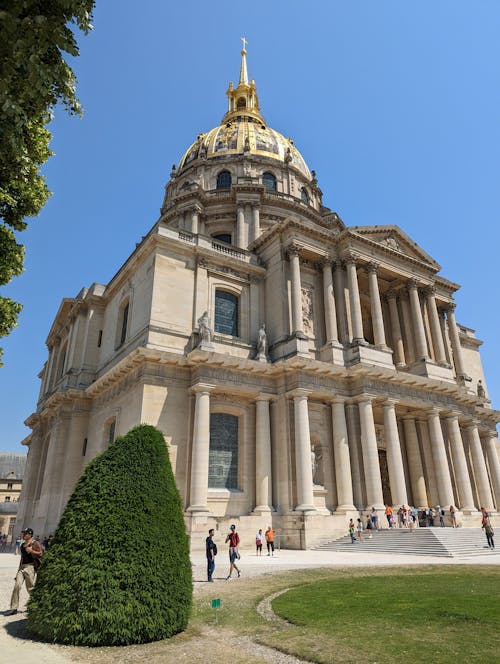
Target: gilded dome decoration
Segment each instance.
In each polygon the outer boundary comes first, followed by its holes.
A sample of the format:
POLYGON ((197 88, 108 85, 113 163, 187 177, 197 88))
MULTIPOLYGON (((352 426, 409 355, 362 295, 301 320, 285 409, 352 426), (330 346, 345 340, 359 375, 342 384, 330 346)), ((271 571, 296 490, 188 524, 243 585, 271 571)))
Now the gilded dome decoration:
POLYGON ((287 138, 267 125, 260 111, 255 81, 248 81, 245 47, 241 52, 242 57, 239 82, 237 88, 231 82, 226 93, 228 97, 228 110, 219 125, 206 133, 199 134, 196 141, 190 146, 180 161, 178 173, 197 159, 210 159, 243 154, 267 157, 296 168, 310 180, 311 174, 300 152, 295 147, 291 138, 287 138))

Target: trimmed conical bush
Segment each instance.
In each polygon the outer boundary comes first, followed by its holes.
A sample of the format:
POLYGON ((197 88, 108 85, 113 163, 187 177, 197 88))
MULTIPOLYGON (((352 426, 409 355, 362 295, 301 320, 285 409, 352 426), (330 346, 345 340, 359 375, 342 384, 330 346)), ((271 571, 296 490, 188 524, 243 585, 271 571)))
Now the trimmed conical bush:
POLYGON ((95 646, 141 643, 167 638, 185 629, 189 618, 192 596, 192 577, 188 543, 182 512, 180 497, 175 483, 163 435, 152 426, 140 425, 115 442, 88 465, 66 507, 50 548, 46 553, 28 605, 28 625, 30 630, 44 639, 65 644, 95 646))

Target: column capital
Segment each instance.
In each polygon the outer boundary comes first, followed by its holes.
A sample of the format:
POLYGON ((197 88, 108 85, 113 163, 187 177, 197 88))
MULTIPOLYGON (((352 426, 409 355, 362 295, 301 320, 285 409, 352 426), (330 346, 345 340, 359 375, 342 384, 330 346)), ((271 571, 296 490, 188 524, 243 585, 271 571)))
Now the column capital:
POLYGON ((446 302, 442 304, 440 308, 445 312, 447 313, 451 311, 452 312, 454 312, 456 308, 456 303, 454 302, 446 302))
POLYGON ((255 398, 255 402, 270 402, 274 401, 277 397, 276 395, 265 393, 259 393, 255 398))
POLYGON ((200 204, 196 203, 190 209, 191 212, 194 213, 200 214, 203 212, 203 208, 200 204))
POLYGON ((392 299, 396 300, 399 298, 399 294, 400 294, 398 290, 394 288, 390 288, 384 292, 384 297, 388 300, 392 299))
POLYGON ((296 389, 286 393, 286 397, 295 399, 296 398, 300 397, 305 398, 303 397, 307 398, 312 394, 312 390, 310 390, 303 388, 296 388, 296 389))
POLYGON ((335 396, 331 398, 325 401, 324 400, 325 405, 331 405, 340 404, 345 405, 348 401, 347 397, 339 396, 335 396))
POLYGON ((318 261, 318 265, 324 269, 328 267, 332 267, 336 266, 336 259, 327 253, 326 255, 322 256, 318 261))
POLYGON ((369 261, 365 266, 366 271, 369 273, 377 273, 379 266, 380 268, 380 263, 375 261, 369 261))
POLYGON ((413 278, 412 278, 408 280, 407 279, 406 285, 408 290, 413 290, 413 289, 417 290, 420 286, 421 285, 417 279, 413 278))
POLYGON ((347 265, 354 264, 355 266, 359 259, 359 258, 354 252, 350 251, 347 251, 342 254, 341 258, 343 262, 347 265))
POLYGON ((440 416, 441 415, 441 411, 436 407, 431 407, 427 412, 428 415, 436 415, 440 416))
POLYGON ((190 391, 192 394, 196 394, 200 393, 201 394, 208 393, 212 392, 215 388, 215 385, 213 384, 198 383, 192 386, 191 385, 190 391))
POLYGON ((463 414, 459 411, 451 410, 443 414, 443 417, 447 420, 454 420, 454 419, 458 420, 458 418, 463 414))
POLYGON ((259 210, 261 207, 261 206, 260 202, 255 202, 251 203, 253 209, 255 210, 259 210))
POLYGON ((285 250, 286 257, 290 260, 291 256, 296 256, 298 257, 302 248, 301 246, 294 242, 293 242, 288 245, 287 246, 285 250))
POLYGON ((392 398, 388 398, 383 401, 381 405, 385 408, 395 408, 395 407, 399 402, 399 400, 392 398))
POLYGON ((358 404, 367 403, 372 403, 376 399, 376 395, 370 394, 368 394, 364 393, 366 394, 359 395, 353 398, 352 402, 358 404))
POLYGON ((423 288, 423 292, 426 297, 435 297, 436 293, 436 286, 433 284, 429 284, 431 285, 428 285, 423 288))

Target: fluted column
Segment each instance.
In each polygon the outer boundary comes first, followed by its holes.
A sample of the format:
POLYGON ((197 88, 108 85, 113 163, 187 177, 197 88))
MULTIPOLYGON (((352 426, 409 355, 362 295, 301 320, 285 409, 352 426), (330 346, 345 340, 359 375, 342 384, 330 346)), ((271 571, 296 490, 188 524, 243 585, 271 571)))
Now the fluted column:
POLYGON ((360 446, 360 442, 361 436, 359 420, 359 409, 357 403, 346 403, 345 407, 351 466, 352 484, 354 505, 360 509, 365 506, 364 493, 362 482, 362 456, 360 446))
POLYGON ((300 266, 300 261, 299 256, 300 248, 295 245, 291 245, 288 249, 288 254, 290 262, 291 280, 291 293, 292 315, 292 332, 303 334, 302 301, 300 266))
POLYGON ((357 274, 356 261, 355 257, 351 255, 347 255, 345 259, 350 303, 352 328, 353 334, 353 343, 357 343, 366 344, 364 337, 361 307, 358 281, 357 274))
POLYGON ((421 308, 417 282, 411 279, 408 283, 408 290, 415 337, 416 347, 416 359, 419 360, 429 357, 424 325, 421 308))
POLYGON ((344 283, 344 274, 341 261, 336 261, 332 263, 334 283, 334 290, 337 318, 337 324, 340 343, 348 343, 349 339, 347 321, 347 316, 345 304, 344 283))
POLYGON ((195 386, 192 390, 195 394, 195 405, 191 461, 190 492, 190 506, 188 510, 192 512, 208 512, 208 485, 209 463, 210 433, 210 393, 214 386, 200 384, 195 386))
POLYGON ((458 497, 458 504, 461 509, 470 511, 475 509, 471 484, 466 459, 463 442, 458 419, 458 414, 454 413, 446 418, 455 474, 455 478, 458 497))
POLYGON ((260 394, 256 400, 256 506, 254 511, 258 512, 271 511, 272 498, 271 444, 270 411, 269 405, 271 397, 265 394, 260 394))
POLYGON ((298 390, 293 396, 294 402, 295 436, 296 473, 297 483, 297 497, 298 501, 297 510, 314 510, 313 480, 312 475, 311 448, 308 408, 308 393, 302 390, 298 390))
POLYGON ((397 306, 397 294, 393 291, 388 291, 386 295, 389 306, 391 327, 391 334, 392 338, 395 363, 397 367, 402 367, 406 365, 404 346, 400 323, 399 318, 399 314, 397 306))
POLYGON ((493 510, 493 502, 486 465, 479 434, 477 422, 474 422, 466 427, 469 437, 469 443, 472 459, 472 461, 478 494, 481 506, 489 510, 493 510))
POLYGON ((200 206, 194 206, 191 210, 191 231, 194 235, 199 233, 199 216, 202 210, 200 206))
POLYGON ((435 358, 439 364, 447 364, 442 332, 435 298, 435 287, 429 286, 425 291, 428 312, 431 330, 432 341, 436 357, 435 358))
POLYGON ((400 297, 400 301, 402 317, 402 322, 405 338, 406 345, 405 346, 405 353, 407 364, 410 364, 416 360, 414 333, 409 302, 408 293, 406 292, 405 296, 401 295, 400 297))
POLYGON ((413 500, 413 504, 418 507, 427 506, 428 502, 426 485, 420 452, 417 431, 414 417, 406 416, 403 421, 405 435, 407 456, 413 500))
POLYGON ((237 218, 236 239, 236 243, 239 248, 244 248, 244 234, 245 220, 244 203, 238 203, 237 208, 237 218))
POLYGON ((495 499, 497 511, 500 511, 500 461, 498 455, 498 440, 496 431, 492 431, 487 433, 484 439, 484 446, 488 463, 491 481, 495 499))
POLYGON ((377 443, 374 421, 373 417, 372 400, 370 397, 364 397, 359 400, 358 404, 360 416, 362 451, 363 451, 363 464, 365 476, 366 494, 368 506, 372 506, 376 509, 384 509, 384 505, 377 443))
POLYGON ((448 325, 450 340, 452 348, 453 358, 455 366, 455 370, 457 377, 462 378, 462 379, 467 377, 465 372, 462 349, 459 337, 459 334, 454 312, 456 306, 454 302, 447 305, 445 309, 447 313, 448 325))
POLYGON ((384 416, 384 434, 386 445, 387 459, 392 502, 397 505, 404 505, 408 504, 407 492, 399 434, 395 409, 396 402, 392 400, 388 400, 383 404, 384 416))
POLYGON ((325 314, 326 343, 334 342, 338 344, 338 337, 337 318, 336 307, 333 283, 331 259, 325 258, 322 263, 323 281, 324 312, 325 314))
POLYGON ((378 271, 378 263, 372 262, 367 265, 371 308, 371 312, 374 337, 374 346, 386 347, 386 342, 383 315, 378 284, 377 269, 378 271))
POLYGON ((427 418, 421 415, 417 419, 417 426, 419 430, 423 456, 424 465, 426 469, 427 489, 429 500, 431 505, 435 505, 439 504, 439 495, 434 464, 433 456, 429 434, 429 430, 427 418))
POLYGON ((344 399, 338 399, 331 403, 332 417, 332 424, 335 470, 335 474, 337 489, 337 498, 338 500, 337 511, 344 511, 354 509, 353 500, 353 493, 351 473, 351 467, 348 436, 344 403, 344 399))
POLYGON ((429 434, 433 453, 435 471, 440 505, 446 507, 455 504, 453 490, 444 441, 441 426, 439 412, 437 409, 432 409, 428 415, 429 434))
POLYGON ((255 241, 260 235, 260 204, 253 204, 252 208, 253 216, 253 225, 252 236, 251 241, 255 241))

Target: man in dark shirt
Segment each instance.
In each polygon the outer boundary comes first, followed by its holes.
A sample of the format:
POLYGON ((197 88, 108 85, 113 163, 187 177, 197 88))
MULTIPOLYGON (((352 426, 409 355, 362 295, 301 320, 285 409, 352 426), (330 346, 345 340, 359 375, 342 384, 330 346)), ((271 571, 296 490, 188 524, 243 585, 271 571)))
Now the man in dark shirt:
POLYGON ((208 582, 213 582, 212 576, 215 569, 215 557, 217 554, 217 547, 213 540, 214 534, 214 529, 210 529, 208 537, 206 539, 206 548, 207 566, 207 570, 208 582))
POLYGON ((15 580, 15 585, 11 596, 10 609, 5 615, 13 615, 17 613, 19 605, 19 593, 24 581, 28 592, 30 594, 35 582, 35 575, 39 565, 43 551, 41 545, 33 537, 33 531, 30 527, 23 531, 23 537, 24 541, 21 546, 21 558, 20 565, 15 580))

